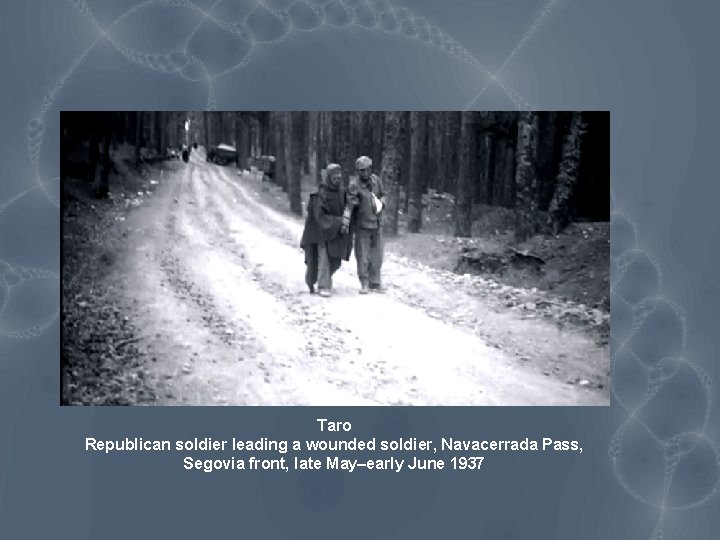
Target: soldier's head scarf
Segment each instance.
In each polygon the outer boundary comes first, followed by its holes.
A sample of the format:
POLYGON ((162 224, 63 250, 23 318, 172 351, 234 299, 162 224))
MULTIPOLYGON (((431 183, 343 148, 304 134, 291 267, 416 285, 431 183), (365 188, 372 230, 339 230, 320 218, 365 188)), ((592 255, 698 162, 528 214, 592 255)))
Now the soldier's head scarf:
POLYGON ((336 188, 339 184, 339 182, 334 182, 331 177, 333 172, 337 172, 341 173, 342 169, 340 165, 335 163, 331 163, 326 166, 325 184, 329 187, 336 188))

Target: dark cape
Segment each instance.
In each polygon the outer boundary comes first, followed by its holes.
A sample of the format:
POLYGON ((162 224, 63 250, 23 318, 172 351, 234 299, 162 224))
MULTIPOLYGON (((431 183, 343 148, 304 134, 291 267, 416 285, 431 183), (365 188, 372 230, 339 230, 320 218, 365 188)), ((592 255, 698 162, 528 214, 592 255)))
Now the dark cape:
POLYGON ((305 251, 305 260, 307 264, 310 253, 315 250, 309 248, 323 242, 328 242, 329 257, 341 259, 348 261, 352 250, 352 234, 341 234, 342 216, 346 202, 346 193, 342 185, 335 189, 331 189, 323 184, 318 192, 310 194, 307 209, 307 216, 300 245, 305 251))

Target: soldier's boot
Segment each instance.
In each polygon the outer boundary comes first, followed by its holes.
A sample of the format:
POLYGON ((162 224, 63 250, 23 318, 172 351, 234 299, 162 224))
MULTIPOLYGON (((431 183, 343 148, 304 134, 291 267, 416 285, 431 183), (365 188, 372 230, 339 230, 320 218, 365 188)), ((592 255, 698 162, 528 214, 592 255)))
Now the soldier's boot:
POLYGON ((319 289, 318 292, 319 296, 326 297, 330 297, 331 295, 330 291, 327 289, 319 289))
POLYGON ((367 294, 369 291, 368 284, 364 282, 361 285, 360 294, 367 294))

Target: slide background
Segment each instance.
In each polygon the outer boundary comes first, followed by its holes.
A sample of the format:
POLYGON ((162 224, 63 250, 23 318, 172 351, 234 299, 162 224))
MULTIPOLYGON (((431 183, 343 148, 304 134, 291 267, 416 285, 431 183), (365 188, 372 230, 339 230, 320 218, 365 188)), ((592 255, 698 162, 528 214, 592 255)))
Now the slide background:
MULTIPOLYGON (((0 3, 0 119, 0 538, 126 538, 130 535, 183 538, 247 537, 288 538, 716 538, 720 532, 718 387, 720 339, 717 324, 720 217, 717 154, 720 88, 715 51, 720 4, 707 2, 595 0, 398 0, 392 4, 428 21, 456 43, 443 48, 403 34, 369 27, 377 2, 361 3, 350 26, 305 31, 262 8, 247 19, 247 27, 267 42, 249 46, 206 20, 189 47, 211 73, 228 72, 208 79, 196 63, 169 74, 183 57, 162 55, 178 49, 199 21, 193 5, 208 9, 213 1, 155 2, 131 12, 105 38, 100 30, 141 2, 137 0, 15 1, 0 3), (375 408, 359 409, 269 408, 59 408, 59 228, 58 191, 59 111, 73 109, 149 110, 250 109, 511 109, 528 105, 537 109, 610 109, 612 127, 613 403, 610 408, 375 408), (580 440, 583 454, 487 454, 482 472, 400 473, 192 473, 182 470, 182 454, 91 455, 83 451, 84 436, 188 439, 196 436, 299 439, 319 437, 315 417, 349 419, 354 437, 520 439, 546 436, 580 440), (492 73, 506 64, 494 83, 479 63, 492 73)), ((217 6, 218 18, 233 21, 246 14, 247 0, 226 0, 217 6)), ((309 13, 293 12, 296 21, 312 23, 309 13)), ((266 0, 267 6, 283 8, 292 1, 266 0)))

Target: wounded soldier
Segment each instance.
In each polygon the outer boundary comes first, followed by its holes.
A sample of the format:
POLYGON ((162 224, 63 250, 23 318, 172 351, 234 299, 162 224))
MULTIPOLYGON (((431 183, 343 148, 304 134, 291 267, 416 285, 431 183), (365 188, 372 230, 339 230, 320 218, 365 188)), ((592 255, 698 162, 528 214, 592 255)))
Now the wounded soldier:
POLYGON ((383 184, 380 178, 371 172, 372 160, 366 156, 361 156, 356 161, 356 168, 360 177, 352 179, 349 185, 347 198, 348 204, 344 214, 343 231, 347 231, 352 227, 355 237, 355 254, 357 262, 357 272, 361 287, 360 293, 365 294, 370 290, 380 292, 384 291, 381 276, 384 252, 384 246, 382 226, 383 211, 385 204, 383 184))

